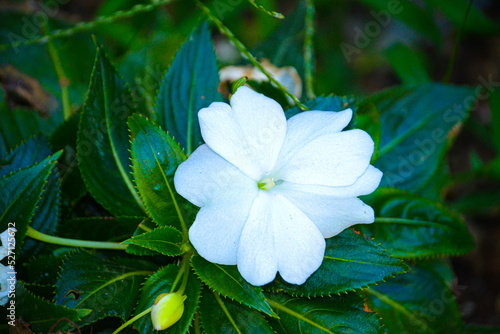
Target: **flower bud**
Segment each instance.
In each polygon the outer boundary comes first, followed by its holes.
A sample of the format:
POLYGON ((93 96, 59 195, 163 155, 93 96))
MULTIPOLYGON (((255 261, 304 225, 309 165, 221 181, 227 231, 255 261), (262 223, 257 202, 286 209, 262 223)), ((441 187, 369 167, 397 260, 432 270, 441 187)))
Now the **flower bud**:
POLYGON ((161 293, 155 300, 151 311, 151 315, 153 326, 156 330, 162 330, 167 328, 171 326, 177 322, 181 317, 183 313, 184 309, 184 300, 188 297, 175 293, 161 293))

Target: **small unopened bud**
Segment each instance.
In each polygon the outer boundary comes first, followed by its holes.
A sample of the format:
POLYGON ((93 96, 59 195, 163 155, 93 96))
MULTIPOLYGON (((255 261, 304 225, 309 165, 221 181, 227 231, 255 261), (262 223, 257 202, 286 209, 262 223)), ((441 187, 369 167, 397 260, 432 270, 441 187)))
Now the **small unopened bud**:
POLYGON ((177 322, 182 316, 184 309, 184 300, 188 297, 175 293, 161 293, 155 300, 151 311, 151 315, 153 326, 156 330, 162 330, 167 328, 171 326, 177 322))

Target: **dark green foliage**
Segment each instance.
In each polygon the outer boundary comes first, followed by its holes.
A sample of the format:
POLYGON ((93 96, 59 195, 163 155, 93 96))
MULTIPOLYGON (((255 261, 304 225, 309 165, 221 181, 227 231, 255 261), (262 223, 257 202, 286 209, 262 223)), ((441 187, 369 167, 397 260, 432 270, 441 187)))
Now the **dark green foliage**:
POLYGON ((55 163, 61 152, 57 153, 41 161, 37 164, 18 171, 0 179, 0 188, 2 191, 0 194, 0 211, 2 214, 0 217, 0 229, 2 232, 9 228, 13 227, 17 230, 16 235, 16 247, 22 247, 26 232, 31 221, 36 208, 39 202, 44 188, 55 163))
POLYGON ((253 286, 244 280, 235 266, 226 266, 213 263, 207 261, 200 256, 194 256, 192 260, 193 267, 196 273, 205 284, 213 290, 222 295, 268 314, 273 314, 271 309, 267 303, 260 287, 253 286))
POLYGON ((271 306, 275 309, 280 319, 272 319, 273 328, 279 333, 323 333, 334 334, 338 333, 342 334, 347 333, 380 333, 381 329, 380 325, 375 314, 367 312, 364 308, 362 299, 355 295, 348 295, 319 298, 300 298, 287 296, 283 294, 274 294, 269 296, 271 306))
POLYGON ((275 333, 273 329, 266 320, 263 314, 254 309, 244 307, 237 302, 221 296, 207 288, 203 288, 199 310, 201 321, 203 328, 207 334, 230 334, 236 331, 240 333, 255 333, 270 334, 275 333))
POLYGON ((399 260, 393 257, 381 247, 372 241, 349 229, 336 236, 327 240, 326 246, 325 257, 321 266, 303 285, 295 285, 287 283, 280 278, 266 287, 276 291, 283 291, 294 296, 306 296, 304 297, 329 295, 358 289, 382 281, 387 277, 404 272, 409 268, 399 260))
MULTIPOLYGON (((62 318, 66 318, 73 322, 77 322, 91 314, 92 310, 83 308, 75 309, 71 309, 65 306, 57 305, 38 297, 27 291, 22 282, 18 282, 16 286, 16 301, 15 306, 17 311, 16 316, 22 317, 23 320, 31 324, 31 329, 36 332, 48 333, 51 328, 62 318)), ((67 322, 62 322, 53 329, 62 329, 67 328, 71 325, 67 322)))
POLYGON ((442 265, 439 261, 413 266, 411 271, 392 280, 381 284, 366 291, 372 308, 381 318, 389 334, 412 333, 416 332, 429 333, 461 333, 463 329, 463 322, 453 293, 450 289, 449 283, 441 276, 439 270, 442 265))
MULTIPOLYGON (((249 11, 256 18, 247 18, 247 2, 216 1, 206 5, 212 10, 223 9, 235 14, 220 21, 214 44, 208 22, 199 20, 201 13, 193 2, 178 3, 112 0, 103 2, 96 12, 107 17, 76 25, 65 21, 65 5, 60 14, 48 15, 27 40, 23 31, 44 9, 1 8, 0 13, 0 71, 8 63, 39 84, 49 102, 46 115, 34 105, 13 104, 12 92, 26 86, 22 80, 7 88, 0 74, 0 187, 0 234, 15 222, 17 249, 1 263, 17 273, 16 316, 26 322, 34 333, 48 333, 58 320, 65 319, 51 333, 74 331, 68 319, 85 332, 111 333, 130 320, 123 333, 155 334, 150 314, 132 319, 150 308, 161 293, 178 292, 186 296, 183 315, 172 327, 157 333, 253 333, 389 333, 497 333, 498 329, 464 324, 453 294, 457 283, 447 257, 464 254, 474 248, 474 241, 460 213, 449 210, 443 201, 453 178, 445 156, 460 128, 477 102, 480 90, 431 82, 436 79, 436 66, 426 53, 428 46, 396 42, 378 49, 377 35, 365 44, 346 56, 343 34, 357 36, 359 24, 318 25, 319 18, 337 21, 350 10, 366 10, 360 16, 371 15, 372 21, 391 31, 375 16, 388 12, 388 21, 398 21, 438 48, 454 39, 463 21, 468 1, 435 0, 415 1, 359 0, 360 5, 299 1, 295 10, 285 13, 285 20, 268 24, 280 2, 249 1, 259 9, 249 11), (203 141, 197 111, 221 100, 218 62, 242 65, 246 59, 218 60, 215 52, 231 44, 252 61, 238 35, 254 46, 256 60, 268 59, 276 67, 295 66, 311 99, 302 102, 308 109, 335 112, 351 108, 354 116, 345 130, 359 128, 368 132, 376 143, 372 163, 384 173, 381 189, 361 199, 375 210, 375 223, 355 226, 327 240, 323 264, 301 285, 288 284, 280 276, 262 288, 244 281, 237 267, 212 263, 201 257, 189 242, 189 229, 199 209, 177 194, 173 180, 177 169, 203 141), (383 64, 391 80, 399 78, 403 85, 369 95, 370 81, 355 84, 355 74, 383 64), (436 23, 437 14, 456 26, 451 34, 436 23), (107 243, 115 249, 101 249, 95 244, 84 251, 81 240, 107 243), (304 71, 317 65, 322 83, 306 77, 304 71), (311 34, 317 33, 308 45, 304 46, 306 31, 311 34), (26 41, 11 44, 12 32, 26 41), (63 110, 65 89, 71 105, 63 110), (309 53, 315 49, 327 54, 326 58, 309 53), (35 236, 29 227, 50 236, 35 236), (59 62, 48 49, 59 51, 59 62), (326 95, 314 97, 313 89, 326 95), (74 30, 53 31, 67 26, 74 30), (321 12, 328 6, 336 12, 321 12), (89 30, 96 36, 92 45, 89 30), (18 263, 10 267, 13 255, 18 263), (226 23, 235 34, 227 32, 226 23)), ((249 87, 280 102, 288 119, 304 111, 274 83, 247 81, 249 87)), ((500 152, 500 95, 487 86, 493 126, 484 133, 489 149, 500 152)), ((479 35, 499 33, 499 26, 473 5, 462 32, 479 35)), ((472 152, 470 159, 474 175, 500 180, 500 159, 485 160, 483 152, 472 152)), ((467 196, 453 205, 468 212, 495 206, 496 192, 467 196)))
POLYGON ((103 207, 115 215, 128 215, 139 216, 143 214, 138 194, 133 186, 130 174, 130 145, 126 120, 135 110, 134 102, 126 84, 120 77, 104 53, 101 46, 97 46, 97 53, 90 86, 81 116, 78 134, 78 144, 77 148, 79 167, 82 176, 88 190, 103 207))
POLYGON ((58 305, 63 305, 73 309, 86 308, 93 310, 90 316, 83 320, 82 324, 89 324, 107 316, 114 316, 127 319, 135 306, 139 293, 140 284, 150 275, 154 272, 155 266, 149 263, 142 261, 122 259, 97 259, 86 251, 79 251, 70 255, 65 259, 60 271, 58 281, 56 285, 56 294, 54 300, 58 305))
POLYGON ((436 43, 442 43, 442 38, 441 33, 438 28, 435 21, 430 12, 421 7, 409 0, 400 0, 396 1, 386 0, 358 0, 361 2, 380 11, 385 11, 389 15, 390 19, 394 18, 403 22, 425 36, 429 38, 436 43))
POLYGON ((366 102, 371 103, 375 106, 380 114, 381 132, 381 141, 378 155, 374 165, 385 173, 381 185, 412 191, 418 191, 432 176, 436 171, 449 142, 448 135, 453 128, 467 116, 477 97, 473 89, 462 87, 456 87, 432 83, 418 86, 414 88, 396 88, 387 90, 368 98, 366 102))
MULTIPOLYGON (((36 210, 35 211, 30 226, 39 231, 45 233, 52 234, 56 231, 59 215, 59 206, 60 184, 56 167, 54 166, 45 186, 36 210)), ((41 136, 31 138, 18 146, 1 160, 0 167, 0 177, 3 177, 20 169, 23 169, 40 162, 52 154, 52 151, 46 138, 41 136)), ((38 244, 31 240, 27 240, 23 248, 23 256, 29 257, 39 250, 42 245, 38 244)))
POLYGON ((379 220, 374 224, 357 226, 361 232, 380 241, 388 250, 393 255, 404 258, 415 258, 458 255, 468 252, 474 247, 474 242, 463 220, 456 214, 448 210, 440 204, 418 196, 394 189, 381 189, 371 196, 368 202, 374 209, 379 220))
POLYGON ((189 154, 202 143, 197 114, 199 110, 210 105, 213 101, 221 101, 221 97, 217 90, 219 82, 218 68, 212 42, 208 28, 208 24, 204 22, 195 29, 177 53, 161 85, 156 105, 155 118, 158 124, 173 137, 177 140, 181 147, 189 154))
POLYGON ((180 163, 186 158, 178 143, 173 140, 170 136, 158 127, 139 115, 133 115, 128 122, 131 134, 132 148, 132 168, 135 181, 139 193, 149 215, 155 223, 161 226, 173 226, 180 230, 182 229, 181 225, 180 218, 184 219, 184 206, 187 205, 185 200, 176 194, 173 179, 175 171, 180 163))

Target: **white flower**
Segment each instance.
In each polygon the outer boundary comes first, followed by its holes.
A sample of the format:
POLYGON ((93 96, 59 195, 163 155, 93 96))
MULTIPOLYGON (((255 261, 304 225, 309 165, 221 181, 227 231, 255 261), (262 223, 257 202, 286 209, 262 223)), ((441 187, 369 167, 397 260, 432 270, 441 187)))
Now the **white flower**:
POLYGON ((190 240, 200 255, 209 261, 225 265, 237 265, 242 276, 252 285, 263 285, 272 281, 278 272, 285 281, 301 285, 322 264, 325 248, 325 238, 331 238, 353 224, 374 222, 374 210, 355 197, 374 192, 383 174, 369 163, 375 145, 368 134, 360 129, 341 132, 353 116, 350 108, 340 112, 309 111, 300 113, 287 121, 280 104, 246 87, 240 87, 231 99, 231 106, 225 103, 216 102, 198 112, 202 135, 206 143, 198 148, 177 170, 174 180, 177 192, 201 209, 189 231, 190 240))
POLYGON ((0 236, 0 240, 2 244, 0 247, 0 260, 1 260, 6 257, 9 253, 9 248, 10 246, 12 251, 15 247, 15 238, 12 237, 13 232, 14 233, 18 231, 14 228, 8 228, 8 229, 1 233, 0 236), (11 242, 9 244, 9 238, 11 242))
POLYGON ((8 267, 0 263, 0 306, 5 306, 9 299, 9 295, 11 291, 10 288, 10 284, 14 285, 16 284, 16 280, 15 276, 8 267))

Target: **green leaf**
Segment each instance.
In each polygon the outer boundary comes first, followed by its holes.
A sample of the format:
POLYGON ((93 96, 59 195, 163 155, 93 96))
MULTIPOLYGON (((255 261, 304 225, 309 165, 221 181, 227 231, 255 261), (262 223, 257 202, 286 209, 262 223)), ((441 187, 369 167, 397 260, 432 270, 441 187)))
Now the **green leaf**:
POLYGON ((403 84, 409 86, 426 83, 431 81, 430 77, 420 56, 407 45, 403 43, 395 43, 386 50, 386 55, 393 69, 401 80, 403 84))
POLYGON ((41 161, 52 154, 49 144, 45 136, 36 136, 25 141, 20 144, 3 157, 0 158, 0 178, 2 178, 21 169, 23 169, 41 161))
MULTIPOLYGON (((91 310, 82 308, 78 309, 71 309, 64 306, 54 304, 47 301, 34 295, 25 288, 23 282, 18 281, 16 288, 16 296, 15 300, 16 318, 21 318, 30 325, 30 329, 37 333, 48 333, 51 328, 61 319, 66 318, 74 322, 77 322, 91 313, 91 310)), ((64 321, 54 328, 54 331, 63 330, 68 327, 69 323, 64 321)))
MULTIPOLYGON (((156 251, 146 248, 133 244, 129 244, 126 250, 127 253, 135 255, 144 256, 150 256, 161 255, 156 251)), ((135 237, 144 234, 156 228, 156 224, 153 223, 150 218, 146 220, 143 220, 139 226, 138 225, 135 231, 134 230, 133 237, 135 237)))
MULTIPOLYGON (((59 199, 60 185, 56 167, 54 166, 48 179, 42 195, 33 216, 30 226, 42 233, 53 234, 57 227, 59 216, 59 199)), ((37 136, 28 140, 17 147, 2 159, 0 159, 0 178, 5 176, 20 169, 26 168, 40 162, 52 154, 52 151, 46 138, 42 136, 37 136)), ((23 256, 30 257, 40 250, 44 244, 33 240, 26 240, 22 250, 23 256)))
POLYGON ((123 215, 136 216, 145 215, 141 209, 142 204, 130 178, 130 163, 128 130, 126 120, 135 110, 133 99, 126 84, 120 77, 105 55, 102 47, 98 46, 96 58, 88 94, 82 111, 78 133, 77 152, 80 171, 87 188, 92 195, 101 205, 115 216, 123 215))
POLYGON ((64 256, 46 255, 43 255, 30 259, 29 262, 23 264, 23 266, 26 270, 28 274, 29 282, 33 284, 44 285, 50 285, 54 286, 57 281, 58 272, 63 263, 64 259, 64 256))
POLYGON ((51 117, 47 119, 42 118, 32 110, 17 108, 12 110, 7 106, 5 101, 0 98, 0 136, 5 146, 5 151, 13 150, 18 145, 41 132, 45 135, 49 135, 62 120, 55 120, 56 117, 51 117))
POLYGON ((54 286, 49 284, 45 285, 41 285, 37 284, 29 283, 24 282, 24 286, 25 290, 42 299, 49 301, 53 299, 54 291, 54 286))
POLYGON ((133 237, 121 243, 136 245, 151 250, 156 251, 164 255, 173 256, 179 255, 183 253, 181 249, 182 235, 177 229, 170 227, 159 227, 150 232, 147 232, 133 237))
POLYGON ((402 258, 418 258, 436 256, 465 254, 474 248, 474 241, 465 223, 458 214, 453 213, 439 203, 402 191, 394 189, 379 189, 366 200, 367 204, 371 205, 375 212, 375 223, 368 225, 356 225, 357 229, 378 241, 393 255, 402 258))
POLYGON ((375 146, 373 155, 371 160, 376 160, 379 152, 381 139, 381 129, 380 116, 376 108, 373 104, 365 103, 360 106, 356 114, 355 127, 361 129, 365 131, 370 135, 374 142, 375 146))
MULTIPOLYGON (((159 270, 146 281, 142 289, 139 303, 135 311, 135 316, 153 305, 154 301, 159 294, 172 292, 172 285, 180 269, 177 265, 169 265, 159 270)), ((201 287, 200 282, 193 273, 189 273, 189 275, 186 289, 184 293, 187 297, 184 303, 184 311, 181 319, 170 328, 165 330, 159 331, 154 333, 166 333, 177 334, 186 333, 190 326, 197 308, 200 296, 201 287)), ((133 327, 141 333, 153 333, 154 329, 151 320, 151 316, 144 316, 135 322, 133 327)), ((179 284, 177 284, 175 289, 179 289, 179 284)))
POLYGON ((432 264, 422 264, 413 266, 410 272, 366 290, 372 310, 376 311, 389 334, 412 333, 431 333, 436 334, 463 333, 463 325, 460 312, 454 296, 447 283, 441 276, 438 269, 441 263, 437 262, 434 268, 432 264))
POLYGON ((108 260, 96 257, 85 251, 79 251, 71 254, 63 263, 56 286, 55 302, 60 305, 64 305, 72 309, 81 308, 91 309, 93 312, 80 323, 80 325, 91 323, 108 316, 116 316, 124 320, 129 317, 136 303, 140 286, 145 277, 153 273, 155 266, 143 261, 134 261, 122 258, 108 260))
POLYGON ((382 281, 386 278, 395 274, 404 273, 408 268, 401 260, 394 258, 381 247, 367 238, 347 229, 340 234, 327 240, 324 259, 320 268, 310 276, 304 284, 300 285, 289 284, 280 278, 265 287, 277 291, 283 291, 294 296, 319 296, 335 294, 361 288, 382 281))
MULTIPOLYGON (((441 161, 435 173, 415 195, 416 195, 430 199, 436 202, 443 202, 447 186, 451 183, 450 177, 450 173, 447 160, 441 161)), ((454 211, 459 211, 458 209, 454 211)))
POLYGON ((222 297, 205 287, 203 290, 199 310, 201 321, 204 331, 208 334, 228 334, 237 333, 244 334, 246 333, 251 334, 255 333, 270 334, 275 333, 262 314, 254 309, 242 305, 235 301, 222 297))
POLYGON ((2 212, 0 219, 0 230, 3 231, 10 227, 14 227, 17 229, 16 236, 16 247, 22 247, 27 229, 37 205, 41 199, 42 192, 56 161, 61 154, 61 150, 53 155, 43 160, 39 163, 6 176, 0 180, 0 212, 2 212))
MULTIPOLYGON (((370 12, 373 17, 372 21, 378 23, 381 28, 385 28, 394 19, 400 20, 417 31, 428 37, 435 43, 440 44, 442 40, 442 37, 439 29, 431 12, 419 6, 410 0, 400 0, 396 1, 392 0, 358 0, 361 2, 377 10, 374 12, 370 12)), ((365 30, 367 29, 365 25, 365 30)))
POLYGON ((176 193, 173 178, 178 165, 186 158, 178 144, 166 133, 158 127, 139 115, 135 115, 129 118, 129 125, 132 143, 132 168, 136 184, 149 216, 160 226, 173 226, 180 230, 184 230, 186 223, 190 221, 187 211, 190 206, 187 201, 176 193))
POLYGON ((222 295, 256 309, 270 315, 274 315, 274 313, 266 301, 263 293, 260 287, 254 286, 245 281, 238 271, 236 266, 221 265, 209 262, 198 255, 192 257, 192 266, 198 276, 209 288, 222 295))
MULTIPOLYGON (((425 0, 428 4, 438 9, 452 22, 459 28, 462 27, 469 3, 469 0, 425 0)), ((500 26, 479 10, 473 4, 472 7, 467 18, 464 28, 464 32, 470 32, 480 34, 492 34, 500 32, 500 26)))
POLYGON ((412 88, 398 88, 386 90, 367 99, 364 103, 373 103, 377 108, 380 114, 381 130, 381 140, 379 154, 374 165, 385 173, 380 186, 399 188, 415 192, 419 190, 433 175, 437 169, 448 144, 448 135, 453 128, 467 116, 469 110, 474 104, 477 97, 473 89, 431 83, 412 88))
POLYGON ((216 57, 207 23, 203 21, 191 34, 177 53, 160 87, 155 112, 155 118, 157 123, 174 137, 186 151, 188 155, 202 143, 202 139, 197 114, 199 110, 210 105, 213 101, 219 101, 223 100, 218 92, 219 78, 216 57))
POLYGON ((268 59, 274 65, 279 67, 286 66, 293 66, 298 72, 303 80, 304 78, 304 66, 303 49, 305 30, 305 25, 304 25, 307 6, 305 1, 299 1, 296 8, 288 14, 277 29, 265 40, 256 47, 252 52, 259 59, 264 58, 268 59))
POLYGON ((364 333, 378 333, 382 332, 380 325, 375 314, 364 311, 363 303, 362 299, 355 295, 348 295, 318 298, 302 298, 292 297, 282 294, 267 294, 269 303, 278 314, 279 320, 274 319, 270 320, 273 327, 278 333, 320 333, 331 334, 364 333))

